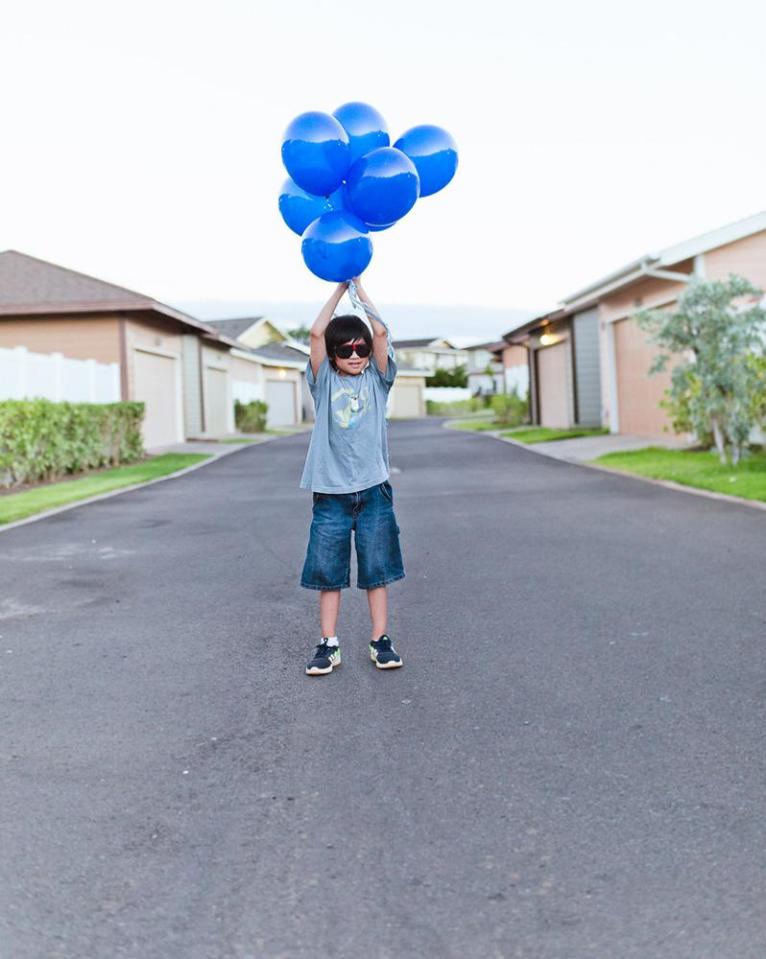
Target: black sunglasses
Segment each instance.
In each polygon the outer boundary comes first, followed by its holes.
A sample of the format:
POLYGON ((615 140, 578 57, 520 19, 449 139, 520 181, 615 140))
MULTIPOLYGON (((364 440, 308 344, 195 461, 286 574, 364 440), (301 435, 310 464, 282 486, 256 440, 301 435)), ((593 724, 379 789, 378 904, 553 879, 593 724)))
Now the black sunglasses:
POLYGON ((350 359, 354 351, 359 358, 365 358, 370 355, 371 349, 365 342, 361 341, 351 345, 340 345, 335 348, 335 354, 338 358, 345 359, 350 359))

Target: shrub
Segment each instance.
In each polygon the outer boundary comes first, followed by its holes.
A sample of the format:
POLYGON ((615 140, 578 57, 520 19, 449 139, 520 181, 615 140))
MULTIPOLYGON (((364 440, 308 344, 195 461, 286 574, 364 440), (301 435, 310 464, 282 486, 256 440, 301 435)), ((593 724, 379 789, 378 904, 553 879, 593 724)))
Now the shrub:
POLYGON ((731 274, 726 282, 691 280, 674 309, 641 311, 636 316, 637 323, 660 349, 649 374, 664 371, 673 356, 678 360, 671 372, 671 388, 666 393, 666 405, 674 427, 692 430, 704 445, 715 445, 721 464, 737 464, 747 446, 748 437, 765 413, 764 390, 766 379, 764 336, 766 329, 766 310, 759 304, 763 293, 747 279, 731 274))
POLYGON ((460 364, 452 369, 438 368, 434 374, 426 379, 426 385, 429 387, 454 387, 465 388, 468 382, 466 369, 465 365, 460 364))
POLYGON ((144 455, 141 428, 145 404, 136 402, 103 404, 56 402, 43 399, 30 400, 9 400, 0 402, 0 487, 10 487, 28 483, 57 479, 68 474, 135 461, 144 455))
POLYGON ((263 401, 257 400, 246 403, 242 403, 238 399, 235 403, 235 421, 236 427, 240 432, 249 433, 265 432, 267 418, 268 404, 263 401))
POLYGON ((463 400, 457 400, 446 402, 431 400, 426 400, 426 409, 427 415, 438 416, 458 416, 468 413, 480 412, 486 405, 481 398, 471 398, 463 400))
POLYGON ((494 394, 491 398, 491 406, 495 415, 495 419, 498 424, 505 427, 519 426, 528 421, 528 404, 526 398, 521 398, 515 388, 511 393, 494 394))

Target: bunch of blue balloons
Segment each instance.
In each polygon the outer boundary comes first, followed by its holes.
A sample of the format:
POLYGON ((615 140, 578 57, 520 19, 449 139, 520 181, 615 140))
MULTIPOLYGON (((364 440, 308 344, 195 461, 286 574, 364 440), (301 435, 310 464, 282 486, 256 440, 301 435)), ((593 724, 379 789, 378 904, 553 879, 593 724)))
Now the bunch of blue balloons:
POLYGON ((450 134, 438 126, 422 125, 409 129, 391 146, 385 120, 375 108, 360 102, 349 102, 330 114, 314 111, 301 114, 289 124, 282 142, 282 159, 289 175, 280 192, 279 209, 288 227, 302 237, 302 254, 307 267, 321 279, 340 282, 361 274, 369 264, 373 250, 370 233, 387 229, 412 210, 418 198, 436 193, 450 182, 456 171, 458 160, 456 144, 450 134))

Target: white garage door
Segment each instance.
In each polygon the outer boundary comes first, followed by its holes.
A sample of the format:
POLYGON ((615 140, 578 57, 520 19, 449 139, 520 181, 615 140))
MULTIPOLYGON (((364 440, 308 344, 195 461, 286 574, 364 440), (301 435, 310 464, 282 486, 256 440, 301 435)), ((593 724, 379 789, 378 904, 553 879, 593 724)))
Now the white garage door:
POLYGON ((145 449, 178 443, 178 401, 176 383, 177 359, 134 349, 134 395, 136 400, 144 402, 145 412, 142 431, 145 449))
POLYGON ((267 422, 268 428, 289 425, 293 425, 297 422, 295 406, 295 387, 293 382, 288 380, 266 380, 266 401, 268 405, 267 422))
POLYGON ((227 395, 228 375, 227 371, 211 367, 206 367, 206 385, 207 389, 206 404, 206 413, 205 432, 213 436, 221 436, 229 433, 229 424, 227 395))
POLYGON ((420 400, 421 388, 417 385, 396 382, 393 388, 392 405, 392 416, 398 418, 415 418, 421 416, 421 405, 420 400))

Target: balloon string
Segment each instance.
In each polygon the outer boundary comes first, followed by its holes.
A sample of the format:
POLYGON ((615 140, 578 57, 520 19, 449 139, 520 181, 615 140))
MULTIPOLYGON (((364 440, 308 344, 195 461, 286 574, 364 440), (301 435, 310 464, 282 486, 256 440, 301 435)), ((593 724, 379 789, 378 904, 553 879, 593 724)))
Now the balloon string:
POLYGON ((348 291, 351 302, 355 310, 361 310, 364 315, 368 314, 358 294, 357 288, 354 280, 349 280, 348 285, 348 291))
POLYGON ((383 326, 386 332, 389 357, 393 360, 395 359, 395 353, 390 328, 383 318, 373 309, 369 305, 364 303, 359 296, 356 285, 353 280, 348 280, 348 291, 351 302, 355 310, 361 310, 367 319, 373 318, 383 326))
POLYGON ((352 305, 357 312, 361 311, 365 318, 373 318, 382 324, 386 330, 389 342, 391 342, 391 335, 390 330, 386 322, 380 315, 361 300, 354 280, 348 280, 348 292, 352 305))

